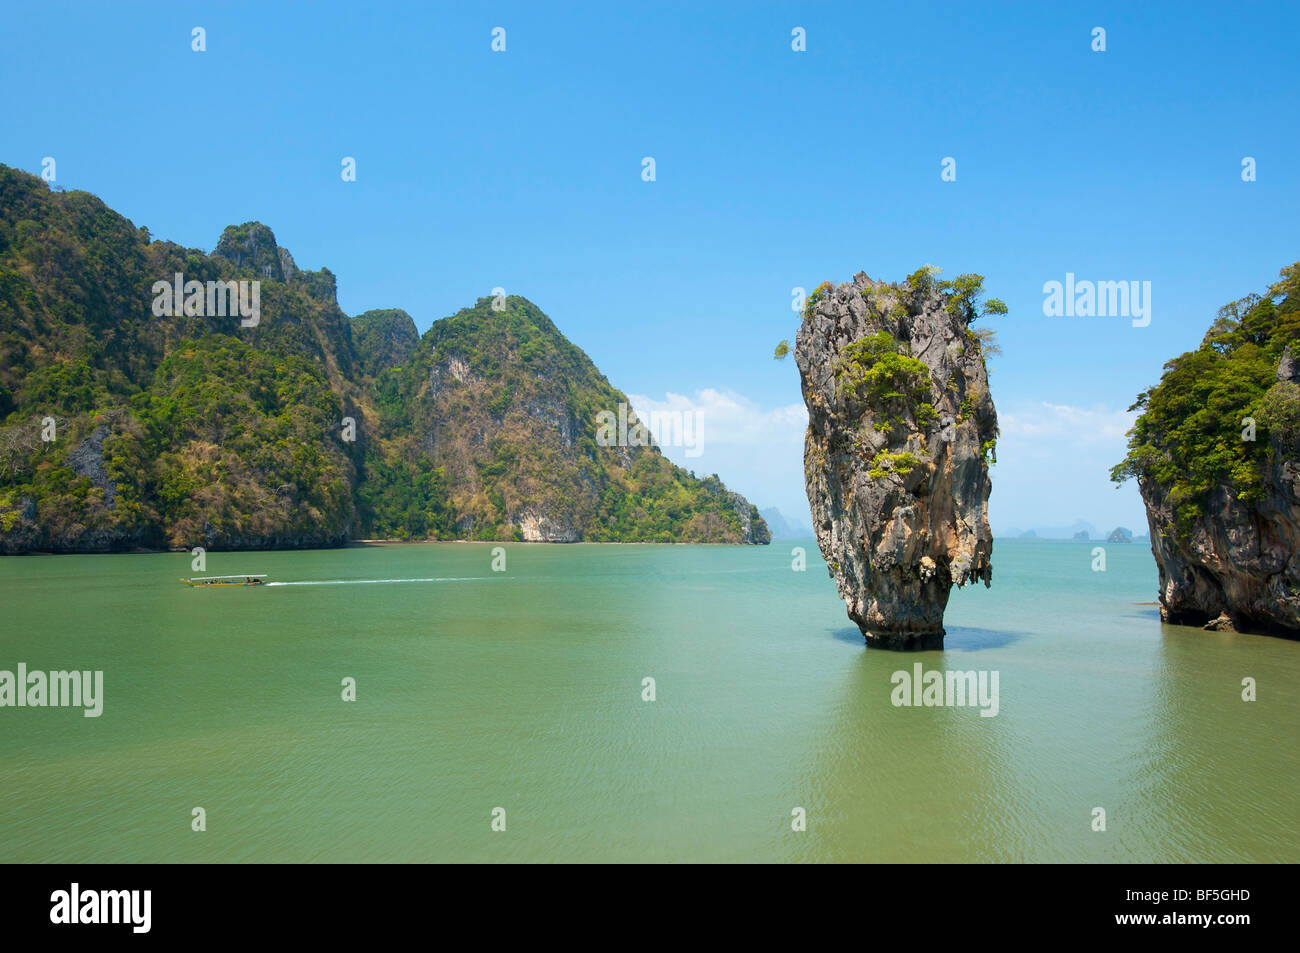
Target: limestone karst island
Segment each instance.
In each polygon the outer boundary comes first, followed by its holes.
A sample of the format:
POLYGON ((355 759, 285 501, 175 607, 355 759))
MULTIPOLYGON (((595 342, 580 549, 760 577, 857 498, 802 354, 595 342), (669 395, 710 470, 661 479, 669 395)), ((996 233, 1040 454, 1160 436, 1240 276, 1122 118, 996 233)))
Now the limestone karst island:
POLYGON ((339 308, 334 274, 302 269, 264 224, 227 227, 211 254, 155 239, 89 193, 53 191, 35 175, 0 165, 0 211, 9 237, 0 247, 0 350, 0 549, 2 553, 327 547, 365 538, 734 543, 768 543, 771 537, 756 507, 713 476, 699 476, 670 462, 653 443, 598 441, 597 416, 616 413, 628 401, 536 305, 521 297, 483 298, 418 334, 412 317, 400 309, 372 310, 350 318, 339 308), (213 285, 258 283, 260 311, 255 322, 232 307, 208 308, 213 285), (176 274, 196 284, 193 299, 159 302, 176 274))
POLYGON ((1128 456, 1111 471, 1116 483, 1135 477, 1147 510, 1152 550, 1159 570, 1160 613, 1165 621, 1228 631, 1259 632, 1300 639, 1300 261, 1282 268, 1279 280, 1266 289, 1222 306, 1198 348, 1168 361, 1160 383, 1139 395, 1131 410, 1141 411, 1130 437, 1128 456))
POLYGON ((978 318, 1008 310, 998 298, 981 303, 983 276, 968 274, 942 281, 937 268, 925 267, 899 283, 875 282, 860 272, 843 285, 823 284, 809 296, 794 350, 809 418, 804 455, 805 479, 816 539, 850 616, 872 646, 901 649, 937 648, 943 645, 943 619, 951 588, 981 581, 990 585, 993 536, 988 522, 989 471, 999 430, 983 355, 992 338, 971 327, 978 318))

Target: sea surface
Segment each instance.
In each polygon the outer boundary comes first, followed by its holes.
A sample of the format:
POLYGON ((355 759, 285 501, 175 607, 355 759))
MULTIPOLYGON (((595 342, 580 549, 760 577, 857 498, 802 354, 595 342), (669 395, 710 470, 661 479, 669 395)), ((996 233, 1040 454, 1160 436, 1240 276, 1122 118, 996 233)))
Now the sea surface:
POLYGON ((273 584, 260 588, 188 589, 177 579, 197 574, 184 554, 0 557, 0 670, 103 670, 105 707, 97 719, 72 708, 0 708, 0 862, 831 861, 835 862, 1300 862, 1300 642, 1161 625, 1156 608, 1156 568, 1147 546, 1037 540, 997 540, 992 587, 953 591, 944 651, 902 654, 864 648, 811 539, 756 547, 506 544, 506 571, 493 571, 493 544, 368 545, 329 551, 208 554, 207 574, 267 572, 273 584), (977 707, 895 707, 892 674, 933 669, 998 672, 998 715, 984 718, 977 707), (1106 545, 1106 571, 1092 571, 1097 546, 1106 545), (1243 701, 1243 678, 1255 679, 1257 700, 1243 701), (205 810, 206 831, 191 830, 195 807, 205 810), (343 701, 343 679, 355 679, 356 701, 343 701), (806 572, 793 569, 796 546, 806 551, 806 572))

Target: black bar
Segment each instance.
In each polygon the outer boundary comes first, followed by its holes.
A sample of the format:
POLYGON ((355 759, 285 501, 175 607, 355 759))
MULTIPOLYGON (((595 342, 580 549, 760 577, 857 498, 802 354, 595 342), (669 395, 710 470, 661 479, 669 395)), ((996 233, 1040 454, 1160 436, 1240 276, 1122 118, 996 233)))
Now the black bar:
POLYGON ((740 934, 818 924, 883 939, 885 926, 933 937, 1012 939, 1130 936, 1181 943, 1194 936, 1229 945, 1239 939, 1287 934, 1294 926, 1292 870, 1282 867, 1107 866, 871 867, 854 870, 772 870, 749 866, 720 871, 686 865, 668 872, 636 865, 610 869, 576 865, 546 872, 521 866, 436 869, 420 866, 137 866, 9 867, 11 887, 2 894, 0 917, 6 937, 85 943, 235 939, 339 940, 399 938, 415 929, 435 938, 441 925, 468 927, 495 936, 502 927, 533 928, 539 941, 567 922, 561 933, 576 936, 605 923, 623 926, 628 943, 654 933, 657 945, 668 941, 667 926, 701 920, 740 934), (138 932, 126 913, 119 924, 52 923, 60 891, 67 893, 76 882, 84 905, 87 891, 149 891, 149 930, 138 932))

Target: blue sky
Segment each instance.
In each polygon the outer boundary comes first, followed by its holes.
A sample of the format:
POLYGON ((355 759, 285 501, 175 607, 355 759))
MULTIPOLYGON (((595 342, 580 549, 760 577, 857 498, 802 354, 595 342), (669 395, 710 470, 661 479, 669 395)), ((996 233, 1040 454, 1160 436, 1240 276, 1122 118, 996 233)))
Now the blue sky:
POLYGON ((991 362, 991 384, 1003 428, 990 508, 995 530, 1089 520, 1101 528, 1146 526, 1136 489, 1109 485, 1105 470, 1122 455, 1125 409, 1171 356, 1196 345, 1219 305, 1268 285, 1297 249, 1297 4, 961 4, 557 4, 163 3, 9 5, 0 39, 0 162, 39 172, 43 156, 56 158, 58 186, 90 190, 156 236, 211 250, 224 225, 256 219, 270 225, 301 266, 334 270, 345 311, 403 306, 422 329, 498 286, 536 301, 637 405, 703 408, 704 455, 668 454, 806 522, 801 472, 802 404, 794 362, 774 363, 771 347, 797 329, 790 289, 856 273, 897 280, 926 263, 980 274, 1011 311, 996 321, 1004 354, 991 362), (1045 318, 1042 285, 1070 272, 1082 279, 1151 281, 1152 323, 1137 329, 1125 318, 1045 318), (341 181, 342 157, 356 157, 357 182, 341 181), (1241 181, 1242 157, 1257 159, 1257 181, 1241 181), (956 158, 957 181, 940 181, 942 158, 956 158), (207 51, 191 51, 192 27, 206 29, 207 51), (491 51, 492 28, 506 28, 506 52, 491 51), (656 182, 642 181, 642 157, 655 157, 656 182), (1106 52, 1091 50, 1095 26, 1106 28, 1106 52), (793 28, 806 30, 806 52, 791 50, 793 28))

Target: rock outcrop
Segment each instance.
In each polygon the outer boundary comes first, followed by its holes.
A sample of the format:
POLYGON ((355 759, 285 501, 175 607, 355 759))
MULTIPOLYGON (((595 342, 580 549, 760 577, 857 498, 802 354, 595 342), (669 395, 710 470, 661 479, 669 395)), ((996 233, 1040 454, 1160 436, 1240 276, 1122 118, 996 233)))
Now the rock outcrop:
POLYGON ((110 428, 106 425, 100 425, 74 450, 68 455, 67 464, 74 472, 89 479, 93 485, 102 490, 104 506, 111 511, 114 507, 116 500, 116 487, 106 471, 103 454, 103 442, 110 434, 110 428))
POLYGON ((574 527, 529 509, 514 516, 514 523, 519 526, 523 541, 533 542, 572 543, 581 541, 581 533, 574 527))
MULTIPOLYGON (((1139 477, 1139 488, 1147 510, 1152 550, 1158 566, 1161 618, 1171 624, 1197 625, 1217 631, 1258 632, 1300 639, 1300 461, 1286 433, 1278 426, 1268 433, 1272 449, 1256 502, 1244 502, 1239 492, 1224 484, 1212 490, 1200 516, 1187 528, 1178 528, 1168 491, 1154 479, 1139 477)), ((1294 384, 1296 371, 1289 349, 1282 355, 1277 374, 1278 382, 1294 384)))
POLYGON ((1127 456, 1110 471, 1114 483, 1135 478, 1146 507, 1152 553, 1158 565, 1160 613, 1166 623, 1201 626, 1210 630, 1262 633, 1300 639, 1300 369, 1295 358, 1300 346, 1300 261, 1281 268, 1280 279, 1261 294, 1252 294, 1221 307, 1198 348, 1166 361, 1160 383, 1138 395, 1132 409, 1141 411, 1129 433, 1127 456))
POLYGON ((952 585, 991 580, 992 533, 988 524, 989 464, 997 432, 997 417, 989 392, 981 340, 967 325, 977 316, 978 276, 963 276, 953 283, 935 281, 933 269, 923 269, 903 284, 876 283, 862 273, 838 287, 823 285, 809 299, 794 350, 810 419, 805 444, 806 487, 818 544, 849 612, 871 646, 904 649, 940 647, 944 636, 943 617, 952 585))
POLYGON ((406 399, 392 426, 379 430, 378 439, 447 480, 444 515, 461 536, 543 542, 617 541, 767 544, 771 534, 754 506, 715 477, 700 478, 672 464, 629 410, 629 402, 534 303, 510 295, 503 302, 489 297, 432 325, 403 364, 385 379, 406 399))
POLYGON ((772 537, 771 530, 755 507, 738 492, 727 490, 726 498, 740 523, 741 537, 739 541, 746 544, 765 545, 770 544, 772 537))
POLYGON ((400 366, 408 360, 419 341, 419 335, 414 321, 408 313, 401 309, 375 309, 353 317, 351 321, 352 341, 357 355, 359 367, 364 373, 375 376, 388 369, 400 366))
MULTIPOLYGON (((254 274, 268 280, 285 281, 284 266, 293 262, 292 255, 282 256, 272 230, 259 222, 247 222, 239 226, 228 226, 224 230, 211 257, 224 259, 237 270, 254 274)), ((298 269, 293 265, 295 276, 298 269)))

